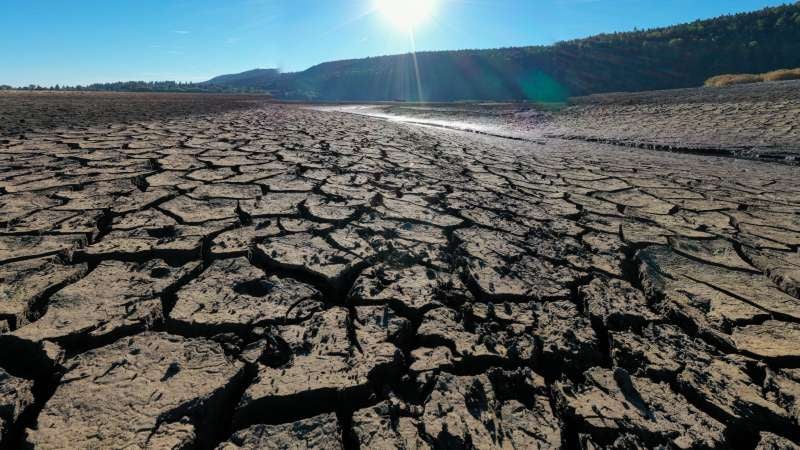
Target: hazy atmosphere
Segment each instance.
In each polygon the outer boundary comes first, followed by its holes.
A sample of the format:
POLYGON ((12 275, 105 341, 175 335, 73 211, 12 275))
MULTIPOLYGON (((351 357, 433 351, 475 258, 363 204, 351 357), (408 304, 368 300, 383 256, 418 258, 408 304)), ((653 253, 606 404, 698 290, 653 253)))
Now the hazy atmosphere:
MULTIPOLYGON (((134 2, 5 0, 0 5, 0 59, 5 62, 0 72, 0 84, 27 85, 83 84, 130 80, 204 81, 218 74, 239 72, 257 67, 296 71, 330 60, 404 53, 412 50, 407 31, 397 27, 376 8, 376 0, 227 0, 147 0, 134 2)), ((415 26, 414 34, 417 50, 444 50, 539 45, 601 33, 656 27, 777 5, 782 1, 754 0, 435 0, 430 17, 415 26)))

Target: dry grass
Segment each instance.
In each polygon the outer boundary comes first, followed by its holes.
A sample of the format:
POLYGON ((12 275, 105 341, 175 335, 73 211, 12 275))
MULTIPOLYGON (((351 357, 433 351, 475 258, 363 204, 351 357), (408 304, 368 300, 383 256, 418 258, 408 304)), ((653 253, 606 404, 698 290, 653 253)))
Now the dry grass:
POLYGON ((715 76, 705 81, 705 87, 721 87, 742 84, 755 83, 771 81, 779 81, 800 79, 800 68, 795 69, 783 69, 761 74, 728 74, 715 76))
POLYGON ((795 69, 786 69, 778 70, 767 73, 763 75, 765 81, 772 81, 793 80, 800 79, 800 68, 795 69))

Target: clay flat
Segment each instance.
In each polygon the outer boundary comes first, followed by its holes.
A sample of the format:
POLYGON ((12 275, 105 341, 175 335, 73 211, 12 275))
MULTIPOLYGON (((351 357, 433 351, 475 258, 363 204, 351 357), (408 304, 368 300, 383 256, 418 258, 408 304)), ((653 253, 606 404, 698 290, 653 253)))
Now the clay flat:
MULTIPOLYGON (((800 441, 800 174, 796 165, 646 149, 589 139, 588 113, 574 114, 573 132, 513 139, 234 96, 9 93, 0 95, 0 425, 6 448, 189 448, 212 449, 301 448, 736 448, 791 449, 800 441)), ((618 100, 610 106, 592 106, 593 125, 613 138, 666 143, 655 114, 628 138, 614 110, 627 107, 618 100)), ((787 112, 797 103, 774 104, 775 143, 795 149, 800 137, 787 112)), ((719 115, 694 111, 685 121, 708 120, 696 143, 706 147, 719 115)), ((740 134, 724 134, 726 149, 750 138, 745 112, 740 134)), ((668 119, 663 131, 682 128, 668 119)), ((738 121, 732 109, 725 121, 738 121)))

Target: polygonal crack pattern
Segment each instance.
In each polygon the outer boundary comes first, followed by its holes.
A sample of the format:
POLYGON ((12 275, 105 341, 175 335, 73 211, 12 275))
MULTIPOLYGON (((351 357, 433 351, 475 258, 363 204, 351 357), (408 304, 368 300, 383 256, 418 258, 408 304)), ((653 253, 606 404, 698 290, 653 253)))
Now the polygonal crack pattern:
POLYGON ((94 120, 46 130, 23 129, 0 140, 0 435, 7 448, 378 448, 796 448, 800 432, 800 180, 794 167, 700 156, 659 153, 556 138, 529 142, 390 123, 377 119, 270 104, 210 110, 207 98, 195 117, 161 116, 98 125, 94 120))

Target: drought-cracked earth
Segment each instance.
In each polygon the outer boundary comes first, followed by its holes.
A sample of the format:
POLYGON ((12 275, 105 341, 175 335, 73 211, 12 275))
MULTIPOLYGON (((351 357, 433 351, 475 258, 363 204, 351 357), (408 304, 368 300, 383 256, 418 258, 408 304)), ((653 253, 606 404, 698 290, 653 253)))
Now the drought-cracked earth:
POLYGON ((88 123, 41 131, 16 129, 0 141, 0 427, 7 448, 219 448, 479 448, 733 448, 796 449, 800 433, 800 185, 797 166, 678 154, 559 139, 511 140, 292 106, 264 104, 243 109, 113 124, 88 123))

